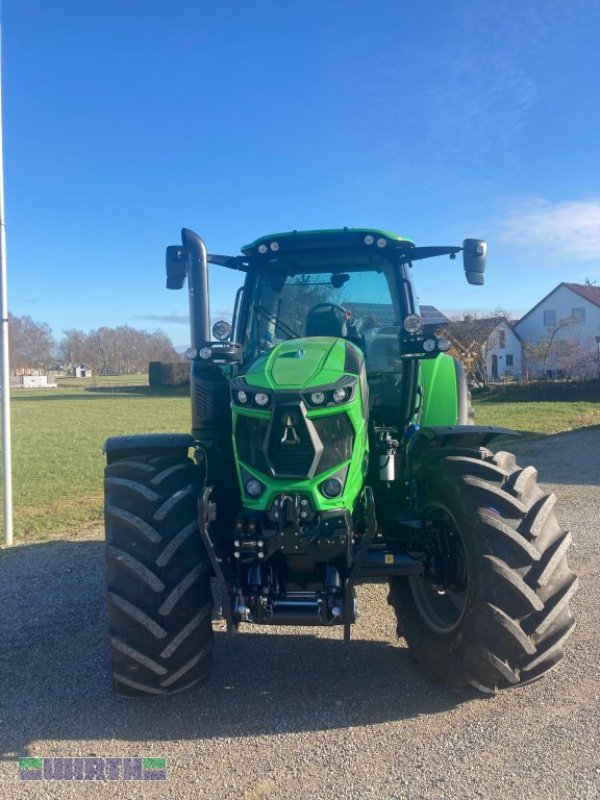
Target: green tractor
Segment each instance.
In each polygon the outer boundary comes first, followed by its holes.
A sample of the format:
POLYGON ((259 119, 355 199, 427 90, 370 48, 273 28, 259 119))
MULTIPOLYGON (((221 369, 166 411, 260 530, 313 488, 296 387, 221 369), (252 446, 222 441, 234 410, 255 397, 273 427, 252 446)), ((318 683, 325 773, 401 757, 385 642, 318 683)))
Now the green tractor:
POLYGON ((556 522, 553 497, 538 488, 534 467, 520 468, 510 453, 487 448, 496 437, 515 435, 506 429, 475 426, 463 367, 445 352, 451 347, 420 314, 410 275, 414 262, 436 256, 461 254, 468 283, 484 283, 486 242, 467 238, 461 247, 417 247, 409 240, 377 229, 294 231, 258 238, 237 256, 208 255, 203 241, 192 230, 182 230, 182 245, 167 248, 167 288, 180 289, 189 280, 192 433, 115 436, 106 441, 105 501, 108 603, 114 691, 126 697, 169 694, 187 689, 208 676, 213 644, 212 616, 216 607, 231 633, 241 625, 340 626, 347 641, 357 614, 355 586, 364 582, 387 582, 398 633, 430 675, 455 687, 471 687, 486 693, 531 682, 556 666, 575 623, 568 604, 578 582, 565 559, 571 536, 556 522), (209 323, 208 263, 245 273, 244 285, 237 293, 232 322, 209 323))

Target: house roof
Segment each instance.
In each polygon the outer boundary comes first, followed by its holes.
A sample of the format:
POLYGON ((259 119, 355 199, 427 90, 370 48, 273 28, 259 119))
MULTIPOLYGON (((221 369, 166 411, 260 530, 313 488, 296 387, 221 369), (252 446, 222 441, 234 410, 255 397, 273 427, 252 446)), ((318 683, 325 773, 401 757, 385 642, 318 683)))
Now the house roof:
POLYGON ((571 283, 569 282, 561 282, 545 296, 514 324, 518 325, 551 296, 555 292, 563 286, 567 288, 595 305, 600 307, 600 287, 591 285, 571 283))
POLYGON ((483 343, 487 340, 495 329, 502 323, 506 323, 508 327, 512 329, 516 337, 520 338, 509 322, 505 317, 491 317, 493 318, 469 319, 450 322, 446 330, 449 335, 467 349, 475 342, 483 343))
POLYGON ((584 285, 573 283, 564 283, 563 285, 565 286, 592 303, 600 307, 600 287, 593 285, 584 285))
MULTIPOLYGON (((394 324, 394 310, 392 304, 374 303, 361 303, 348 301, 342 304, 357 316, 362 317, 372 316, 376 319, 378 325, 385 326, 394 324)), ((427 305, 421 305, 420 310, 425 326, 430 326, 445 325, 451 321, 437 309, 435 307, 427 305)))

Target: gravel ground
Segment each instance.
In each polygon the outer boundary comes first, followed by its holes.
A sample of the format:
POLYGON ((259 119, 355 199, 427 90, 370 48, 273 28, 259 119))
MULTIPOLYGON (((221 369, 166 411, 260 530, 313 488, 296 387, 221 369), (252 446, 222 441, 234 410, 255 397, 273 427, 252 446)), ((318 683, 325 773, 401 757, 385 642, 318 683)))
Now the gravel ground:
POLYGON ((111 695, 106 660, 102 543, 96 537, 20 546, 0 554, 1 661, 0 722, 0 795, 4 798, 175 798, 256 800, 352 798, 471 799, 599 800, 600 796, 600 649, 597 631, 599 586, 598 525, 600 505, 600 429, 523 442, 513 447, 522 463, 537 463, 542 481, 559 496, 559 519, 573 531, 572 565, 581 576, 581 588, 574 602, 579 624, 560 668, 541 681, 485 700, 470 693, 453 692, 425 680, 394 635, 394 624, 382 585, 360 587, 361 617, 348 647, 340 641, 341 630, 246 629, 231 640, 218 631, 214 676, 209 683, 179 696, 145 701, 123 701, 111 695), (19 782, 16 758, 23 756, 95 756, 167 757, 168 780, 154 783, 19 782))

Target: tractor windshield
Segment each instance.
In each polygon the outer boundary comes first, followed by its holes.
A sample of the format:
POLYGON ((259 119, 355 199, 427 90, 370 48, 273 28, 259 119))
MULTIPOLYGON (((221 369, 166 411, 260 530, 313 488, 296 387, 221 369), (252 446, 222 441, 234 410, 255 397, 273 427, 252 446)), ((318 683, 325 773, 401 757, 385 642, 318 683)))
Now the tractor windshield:
POLYGON ((372 370, 392 371, 397 363, 398 336, 394 328, 399 325, 400 311, 394 304, 387 270, 363 270, 354 268, 350 271, 300 273, 262 272, 257 275, 252 293, 253 303, 249 310, 248 353, 251 359, 271 349, 282 341, 309 336, 332 336, 346 338, 361 347, 372 370))

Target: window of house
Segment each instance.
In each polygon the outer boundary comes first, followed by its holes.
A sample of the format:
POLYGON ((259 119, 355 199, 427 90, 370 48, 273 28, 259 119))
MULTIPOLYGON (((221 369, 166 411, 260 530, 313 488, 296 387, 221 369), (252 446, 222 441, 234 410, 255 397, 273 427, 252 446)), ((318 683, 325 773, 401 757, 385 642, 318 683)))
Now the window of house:
POLYGON ((552 326, 556 324, 556 310, 545 310, 544 313, 544 327, 548 327, 552 326))
POLYGON ((506 331, 501 329, 500 331, 499 329, 499 348, 502 349, 506 348, 506 331))
POLYGON ((506 357, 506 367, 513 367, 514 365, 514 358, 512 354, 507 354, 506 357))
POLYGON ((572 317, 575 322, 584 323, 585 321, 585 310, 584 306, 579 308, 572 308, 572 317))

